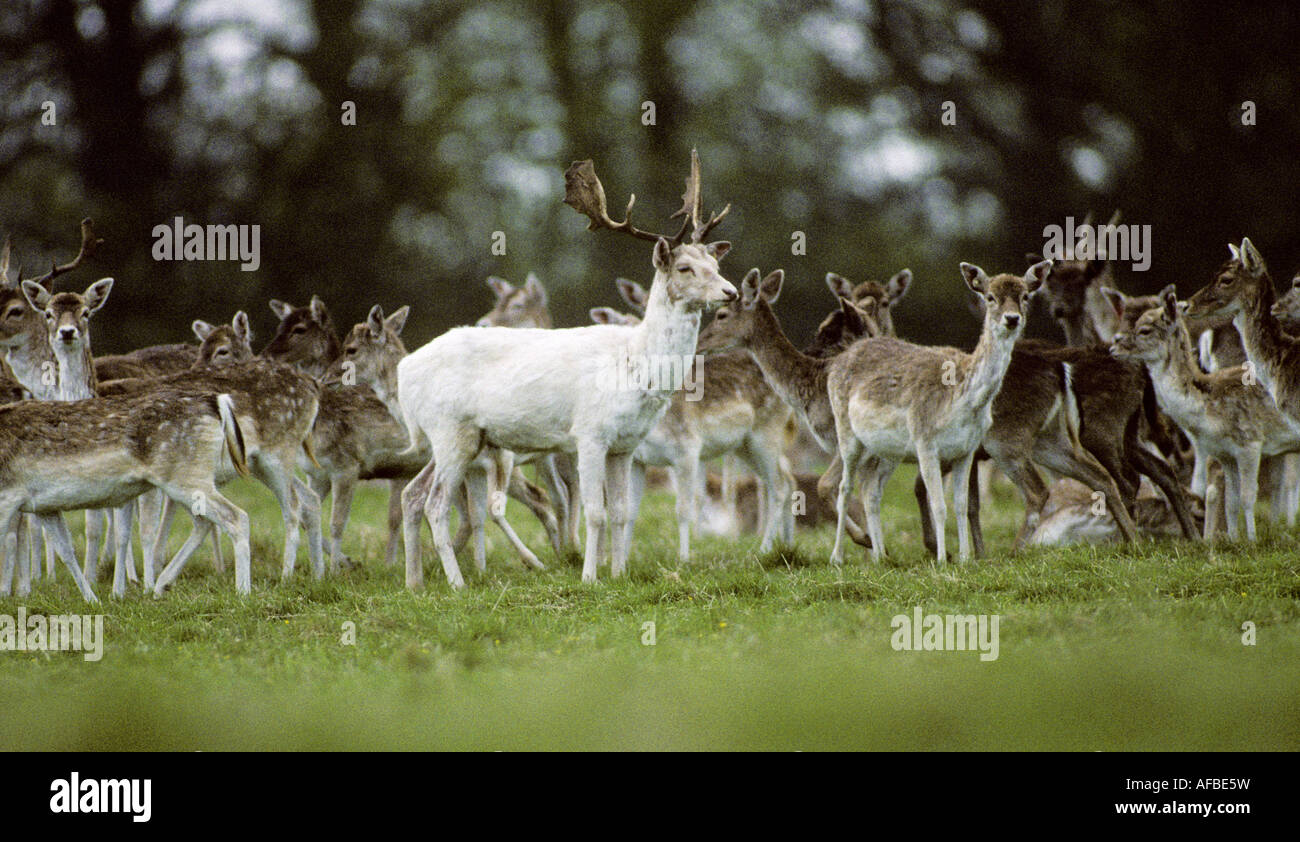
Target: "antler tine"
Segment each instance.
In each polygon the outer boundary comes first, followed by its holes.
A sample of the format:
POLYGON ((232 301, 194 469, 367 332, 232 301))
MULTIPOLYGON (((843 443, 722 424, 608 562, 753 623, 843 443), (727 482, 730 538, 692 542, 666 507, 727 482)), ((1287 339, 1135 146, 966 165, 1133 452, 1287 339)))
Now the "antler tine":
POLYGON ((590 219, 588 230, 606 229, 625 232, 637 238, 654 242, 663 236, 636 228, 630 224, 630 214, 636 195, 631 193, 623 222, 615 222, 608 215, 604 189, 595 171, 593 162, 589 159, 572 163, 565 173, 566 192, 564 202, 590 219))
POLYGON ((95 256, 99 248, 104 242, 102 238, 97 238, 93 229, 93 222, 89 217, 81 221, 81 244, 78 254, 70 263, 59 265, 52 260, 50 272, 34 280, 44 286, 49 284, 58 275, 71 271, 79 267, 86 258, 95 256))
POLYGON ((6 237, 2 252, 0 252, 0 285, 8 286, 8 275, 11 258, 11 237, 6 237))
POLYGON ((711 216, 708 222, 694 233, 693 238, 696 243, 701 242, 709 233, 729 212, 731 208, 730 202, 720 212, 711 216))
POLYGON ((683 217, 683 225, 674 241, 674 245, 681 243, 684 239, 688 228, 692 231, 699 231, 701 212, 700 162, 697 150, 693 148, 691 155, 691 169, 685 183, 685 191, 682 196, 683 206, 669 218, 683 217))

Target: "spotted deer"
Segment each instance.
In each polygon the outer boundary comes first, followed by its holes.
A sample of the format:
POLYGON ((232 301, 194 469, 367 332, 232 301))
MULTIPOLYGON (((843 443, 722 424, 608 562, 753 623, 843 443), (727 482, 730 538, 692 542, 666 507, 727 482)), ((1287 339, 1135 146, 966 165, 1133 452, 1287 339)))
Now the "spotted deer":
POLYGON ((1257 539, 1254 512, 1261 455, 1275 455, 1300 451, 1300 426, 1287 421, 1263 386, 1253 380, 1245 366, 1205 375, 1193 361, 1193 350, 1173 286, 1168 286, 1160 293, 1161 306, 1142 314, 1131 332, 1115 334, 1111 350, 1116 356, 1141 361, 1150 370, 1160 405, 1194 440, 1198 452, 1219 461, 1224 467, 1226 524, 1230 539, 1238 537, 1240 522, 1244 517, 1248 541, 1257 539))
MULTIPOLYGON (((250 558, 248 515, 220 494, 213 477, 222 459, 237 467, 244 466, 243 440, 230 395, 177 387, 143 393, 61 403, 27 401, 0 407, 0 524, 6 548, 4 568, 0 573, 0 592, 8 593, 13 559, 22 555, 15 526, 22 511, 45 516, 53 545, 87 602, 98 601, 77 564, 69 532, 58 515, 67 510, 123 507, 148 488, 156 488, 189 510, 205 527, 194 532, 200 537, 215 524, 230 534, 235 545, 237 587, 248 593, 250 558)), ((193 534, 170 564, 181 565, 197 545, 193 534)), ((117 567, 115 589, 125 585, 123 566, 117 567)))
POLYGON ((586 530, 583 582, 595 582, 599 562, 608 556, 615 578, 623 573, 628 553, 627 539, 632 453, 667 410, 678 383, 640 383, 628 377, 630 361, 677 360, 694 356, 702 310, 736 297, 736 289, 719 273, 718 262, 731 247, 727 242, 704 242, 729 209, 702 220, 698 155, 694 155, 680 216, 686 218, 679 233, 671 238, 635 228, 627 217, 619 223, 609 217, 603 188, 590 161, 576 162, 566 171, 566 203, 590 218, 592 229, 604 228, 653 242, 652 264, 655 270, 644 322, 634 327, 598 325, 565 329, 455 328, 405 358, 398 366, 399 400, 414 449, 424 436, 434 457, 402 494, 408 587, 420 588, 423 576, 418 539, 421 514, 429 520, 448 581, 455 589, 464 585, 448 533, 449 505, 471 464, 485 445, 517 452, 563 452, 577 455, 586 530))

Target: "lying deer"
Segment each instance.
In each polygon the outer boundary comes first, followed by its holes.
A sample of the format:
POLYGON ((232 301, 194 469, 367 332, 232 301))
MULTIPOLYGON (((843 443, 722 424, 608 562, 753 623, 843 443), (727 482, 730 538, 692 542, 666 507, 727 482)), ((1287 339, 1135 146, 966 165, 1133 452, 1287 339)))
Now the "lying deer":
POLYGON ((597 325, 565 329, 455 328, 404 359, 398 366, 399 399, 414 450, 423 436, 429 443, 434 457, 402 494, 408 587, 421 588, 423 576, 418 538, 421 513, 429 520, 448 581, 458 589, 464 584, 448 534, 448 513, 454 493, 484 446, 520 452, 561 452, 576 454, 587 530, 583 581, 596 581, 598 563, 608 555, 614 577, 622 574, 627 558, 626 526, 630 511, 630 475, 633 452, 666 411, 677 384, 623 382, 631 360, 684 360, 694 356, 701 312, 709 306, 736 298, 736 289, 719 274, 718 262, 731 247, 726 242, 705 243, 705 238, 726 214, 727 209, 704 222, 701 217, 698 156, 693 155, 692 173, 680 215, 687 218, 679 233, 670 239, 609 218, 603 191, 590 160, 573 164, 566 173, 566 202, 590 218, 591 227, 623 232, 654 243, 652 263, 655 271, 644 322, 635 327, 597 325))

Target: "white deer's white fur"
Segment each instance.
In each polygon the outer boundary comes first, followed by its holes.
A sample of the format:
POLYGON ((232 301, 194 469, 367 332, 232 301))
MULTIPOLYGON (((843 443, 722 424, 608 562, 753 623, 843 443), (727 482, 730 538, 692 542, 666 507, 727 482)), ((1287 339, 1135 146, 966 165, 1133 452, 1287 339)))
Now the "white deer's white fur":
POLYGON ((402 413, 413 443, 421 433, 428 441, 434 458, 403 494, 408 587, 422 585, 417 523, 422 509, 428 518, 447 578, 454 588, 464 586, 447 531, 450 499, 473 459, 485 446, 520 452, 564 452, 576 454, 587 527, 583 581, 595 581, 599 561, 610 554, 613 576, 621 575, 625 562, 631 454, 668 407, 672 389, 656 382, 645 388, 611 388, 609 370, 614 361, 689 357, 694 354, 703 307, 737 297, 735 288, 718 273, 717 259, 729 248, 724 244, 671 246, 662 238, 655 244, 655 276, 644 322, 636 327, 598 325, 558 330, 481 327, 453 329, 408 356, 398 365, 398 392, 402 413), (606 526, 612 527, 612 541, 607 541, 606 526))

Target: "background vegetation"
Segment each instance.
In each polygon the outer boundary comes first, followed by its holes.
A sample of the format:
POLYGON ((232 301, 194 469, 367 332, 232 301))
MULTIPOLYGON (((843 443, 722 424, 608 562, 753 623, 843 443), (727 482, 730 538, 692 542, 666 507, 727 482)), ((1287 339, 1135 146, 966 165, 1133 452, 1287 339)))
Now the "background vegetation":
MULTIPOLYGON (((1300 80, 1289 57, 1300 36, 1300 8, 1282 1, 1194 6, 1175 0, 884 0, 640 2, 477 0, 21 0, 0 8, 0 222, 30 269, 75 247, 77 219, 92 215, 110 244, 101 270, 120 279, 94 343, 102 352, 186 338, 190 319, 223 320, 244 307, 264 339, 273 323, 265 302, 275 296, 299 304, 319 292, 348 325, 374 304, 413 304, 411 336, 420 342, 487 309, 486 274, 518 281, 531 269, 550 285, 560 325, 582 324, 589 306, 616 303, 612 277, 650 278, 648 249, 616 235, 584 233, 582 220, 561 204, 563 168, 573 159, 594 158, 617 207, 635 191, 641 223, 654 227, 676 206, 691 146, 702 150, 707 204, 736 208, 721 232, 735 241, 731 270, 784 267, 789 275, 783 317, 798 340, 826 310, 825 271, 881 280, 906 264, 917 272, 916 303, 898 317, 903 334, 924 342, 970 343, 977 331, 959 294, 956 262, 969 259, 991 270, 1023 270, 1025 252, 1042 249, 1042 226, 1121 206, 1129 222, 1154 226, 1154 264, 1146 274, 1121 269, 1120 284, 1133 293, 1201 285, 1226 255, 1224 244, 1249 234, 1284 280, 1300 261, 1300 183, 1293 168, 1300 80), (150 258, 151 229, 179 215, 189 222, 260 224, 263 264, 254 274, 231 263, 158 263, 150 258), (791 232, 807 233, 807 255, 791 255, 791 232), (41 125, 42 102, 57 104, 57 126, 41 125), (505 256, 490 252, 494 230, 508 236, 505 256), (344 101, 356 103, 356 126, 341 125, 344 101), (1257 125, 1242 125, 1242 102, 1256 106, 1257 125), (955 104, 956 125, 941 124, 942 103, 955 104), (656 104, 655 125, 641 124, 646 101, 656 104)), ((1042 315, 1029 323, 1041 334, 1055 329, 1042 315)))

